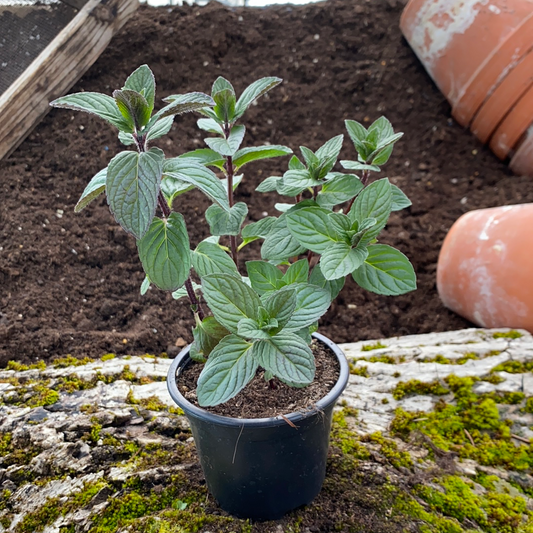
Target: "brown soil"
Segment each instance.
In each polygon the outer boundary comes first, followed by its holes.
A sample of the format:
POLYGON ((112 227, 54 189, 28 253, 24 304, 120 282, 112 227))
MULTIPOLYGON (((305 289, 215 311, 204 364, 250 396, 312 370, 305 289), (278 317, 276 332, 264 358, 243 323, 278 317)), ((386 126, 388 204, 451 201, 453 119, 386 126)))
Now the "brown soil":
MULTIPOLYGON (((398 130, 406 132, 384 172, 414 201, 411 209, 393 215, 382 240, 401 249, 412 260, 418 275, 418 291, 396 298, 377 296, 360 290, 351 279, 321 323, 320 331, 339 342, 464 328, 470 324, 442 307, 435 288, 435 270, 440 245, 451 224, 464 212, 476 208, 533 201, 533 185, 530 179, 513 177, 505 166, 450 118, 450 108, 403 39, 398 27, 402 1, 332 0, 300 7, 276 6, 263 9, 229 9, 213 2, 206 7, 141 8, 72 91, 113 92, 139 64, 149 63, 158 81, 158 101, 169 94, 199 90, 207 92, 218 74, 231 79, 238 91, 260 76, 277 75, 286 81, 246 114, 247 144, 282 143, 296 149, 303 144, 313 149, 343 130, 343 119, 356 119, 367 124, 384 113, 398 130)), ((54 109, 15 153, 0 164, 0 364, 12 359, 26 361, 66 354, 98 356, 105 352, 134 353, 176 352, 176 345, 191 339, 192 316, 184 302, 174 302, 169 294, 151 290, 144 298, 138 294, 143 275, 133 239, 127 236, 112 219, 103 197, 77 216, 72 210, 85 185, 121 148, 113 129, 89 115, 54 109)), ((263 212, 273 213, 274 195, 251 195, 259 180, 286 169, 286 159, 250 166, 237 197, 250 203, 249 221, 257 220, 263 212)), ((202 146, 203 133, 197 130, 193 114, 178 119, 170 135, 159 143, 169 157, 202 146)), ((176 206, 184 215, 195 243, 208 234, 203 214, 208 202, 200 193, 190 193, 176 206)), ((346 139, 341 159, 354 159, 354 149, 346 139)), ((259 250, 250 246, 244 260, 259 250)))
MULTIPOLYGON (((311 347, 314 353, 316 367, 315 380, 309 386, 302 388, 296 388, 290 387, 275 378, 267 382, 264 378, 264 371, 260 368, 250 383, 235 397, 221 405, 205 408, 210 412, 224 416, 236 418, 266 418, 294 412, 303 412, 310 409, 332 389, 339 377, 339 364, 333 352, 325 346, 315 341, 311 347)), ((187 365, 180 374, 177 385, 180 391, 187 400, 198 406, 196 391, 196 383, 204 366, 193 362, 187 365)))

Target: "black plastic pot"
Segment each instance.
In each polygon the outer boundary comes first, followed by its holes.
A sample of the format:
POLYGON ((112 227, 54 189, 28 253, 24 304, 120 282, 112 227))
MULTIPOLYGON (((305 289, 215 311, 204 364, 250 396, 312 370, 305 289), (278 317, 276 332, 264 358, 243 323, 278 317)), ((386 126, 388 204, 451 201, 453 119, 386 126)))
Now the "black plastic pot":
POLYGON ((314 410, 302 413, 294 412, 281 417, 253 419, 239 419, 215 415, 190 403, 179 391, 176 382, 182 369, 191 361, 186 347, 173 361, 169 370, 167 383, 170 394, 189 419, 201 464, 209 489, 224 510, 235 516, 255 520, 271 520, 278 519, 291 510, 311 502, 318 495, 324 481, 333 407, 348 383, 349 369, 345 356, 338 346, 321 334, 314 334, 315 338, 333 350, 340 364, 340 376, 332 390, 318 402, 314 410), (290 420, 297 428, 292 427, 285 419, 290 420))

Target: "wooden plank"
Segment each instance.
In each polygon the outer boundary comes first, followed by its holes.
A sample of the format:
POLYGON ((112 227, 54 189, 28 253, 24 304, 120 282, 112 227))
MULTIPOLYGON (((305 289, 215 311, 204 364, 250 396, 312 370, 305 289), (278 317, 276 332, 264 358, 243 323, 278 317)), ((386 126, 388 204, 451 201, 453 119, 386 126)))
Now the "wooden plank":
POLYGON ((0 97, 0 159, 9 154, 20 144, 33 128, 50 111, 49 102, 65 93, 86 71, 96 60, 104 50, 115 33, 119 30, 138 7, 138 0, 89 0, 75 17, 32 63, 24 73, 0 97))

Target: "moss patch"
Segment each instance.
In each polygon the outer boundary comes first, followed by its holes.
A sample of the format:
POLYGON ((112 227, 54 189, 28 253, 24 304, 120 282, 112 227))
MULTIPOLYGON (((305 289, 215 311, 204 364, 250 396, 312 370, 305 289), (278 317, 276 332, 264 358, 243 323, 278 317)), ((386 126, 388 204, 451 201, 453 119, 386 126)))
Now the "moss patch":
POLYGON ((506 332, 497 332, 493 333, 492 337, 495 339, 503 338, 514 339, 521 338, 523 335, 519 332, 514 329, 506 332))
POLYGON ((441 384, 440 381, 424 382, 417 380, 412 380, 405 382, 399 382, 392 392, 393 396, 396 400, 400 400, 406 396, 418 394, 421 395, 444 395, 449 393, 450 391, 441 384))

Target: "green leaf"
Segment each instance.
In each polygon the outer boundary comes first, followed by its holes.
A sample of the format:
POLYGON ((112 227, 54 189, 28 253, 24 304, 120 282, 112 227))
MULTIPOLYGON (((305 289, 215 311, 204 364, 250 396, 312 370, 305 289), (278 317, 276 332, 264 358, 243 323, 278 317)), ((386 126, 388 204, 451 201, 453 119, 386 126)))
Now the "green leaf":
POLYGON ((153 140, 161 137, 167 134, 171 130, 174 120, 174 116, 169 116, 155 122, 147 132, 146 137, 147 141, 153 140))
POLYGON ((227 328, 231 332, 236 333, 238 329, 238 323, 243 318, 250 318, 257 320, 258 309, 261 304, 260 299, 253 289, 242 281, 229 274, 211 274, 202 278, 202 291, 205 299, 210 309, 220 324, 227 328))
POLYGON ((412 205, 412 204, 408 197, 395 185, 391 184, 392 199, 392 203, 391 210, 394 211, 398 211, 408 207, 412 205))
POLYGON ((216 152, 210 149, 198 149, 181 155, 176 159, 191 159, 205 166, 212 166, 223 170, 225 163, 225 159, 216 152))
POLYGON ((277 189, 279 194, 293 197, 296 196, 308 188, 322 185, 322 182, 313 178, 308 170, 289 170, 284 173, 281 183, 278 183, 277 189))
POLYGON ((189 239, 183 216, 173 211, 166 220, 155 218, 145 236, 137 242, 140 259, 144 269, 151 282, 162 290, 174 291, 182 286, 189 275, 190 263, 189 239))
POLYGON ((262 219, 256 222, 247 225, 243 227, 241 235, 243 239, 260 238, 266 238, 269 234, 273 226, 277 219, 274 217, 270 216, 262 219))
POLYGON ((320 260, 321 271, 326 279, 330 280, 342 278, 359 268, 368 255, 367 247, 353 248, 349 245, 343 242, 338 242, 324 252, 320 260))
POLYGON ((98 197, 101 193, 105 191, 106 185, 107 172, 107 168, 101 170, 94 176, 86 187, 76 205, 74 211, 77 213, 84 209, 91 201, 98 197))
POLYGON ((189 191, 194 189, 194 186, 189 183, 183 181, 170 175, 163 175, 161 186, 161 190, 167 201, 169 207, 171 207, 174 199, 179 196, 189 191))
POLYGON ((334 243, 340 240, 336 231, 329 218, 329 213, 327 210, 317 207, 302 208, 286 215, 287 226, 292 235, 301 245, 314 252, 321 254, 334 243))
POLYGON ((211 94, 213 95, 219 92, 224 90, 228 90, 235 95, 235 91, 232 85, 228 80, 221 76, 219 76, 215 81, 212 86, 211 94))
POLYGON ((309 271, 309 263, 307 259, 301 259, 291 264, 281 279, 288 285, 295 283, 307 283, 308 279, 309 271))
POLYGON ((258 323, 252 319, 244 318, 239 321, 238 328, 238 335, 247 339, 266 339, 270 338, 270 334, 266 331, 260 328, 258 323))
POLYGON ((277 219, 272 225, 271 230, 265 239, 261 249, 261 258, 268 260, 286 260, 291 257, 297 256, 306 251, 306 248, 302 247, 299 242, 295 239, 287 227, 286 213, 277 219))
POLYGON ((296 307, 297 301, 296 291, 287 289, 285 290, 279 290, 265 295, 262 299, 263 304, 270 317, 275 318, 277 321, 278 331, 284 328, 291 318, 296 307))
POLYGON ((232 127, 229 137, 227 139, 223 138, 207 138, 203 140, 212 150, 224 156, 233 156, 239 148, 245 135, 245 127, 241 125, 232 127))
POLYGON ((276 266, 264 261, 246 261, 246 267, 251 284, 253 289, 260 295, 279 289, 283 285, 279 283, 283 275, 281 271, 276 266))
POLYGON ((379 166, 375 165, 370 165, 354 161, 346 160, 341 160, 340 163, 343 168, 350 170, 364 170, 376 172, 380 172, 381 170, 379 166))
POLYGON ((300 146, 300 150, 304 159, 305 162, 310 171, 317 168, 319 164, 319 160, 318 158, 313 151, 308 148, 304 146, 300 146))
POLYGON ((357 142, 362 143, 367 137, 368 133, 365 127, 361 124, 356 121, 352 120, 346 120, 345 125, 350 137, 354 143, 357 142))
POLYGON ((229 400, 238 394, 253 378, 258 367, 258 363, 252 355, 252 344, 234 335, 227 335, 211 353, 199 377, 197 385, 197 393, 199 405, 205 407, 218 405, 229 400))
POLYGON ((96 115, 105 120, 116 127, 121 131, 128 133, 133 133, 133 124, 125 119, 122 115, 113 98, 103 94, 92 92, 83 92, 69 95, 59 98, 50 103, 51 107, 63 108, 86 112, 96 115))
POLYGON ((416 289, 416 276, 413 268, 406 256, 397 250, 387 245, 369 245, 368 250, 369 254, 363 265, 352 274, 354 279, 358 285, 372 292, 383 295, 398 295, 406 293, 416 289))
POLYGON ((279 145, 270 145, 268 146, 243 148, 239 150, 234 154, 233 163, 236 169, 241 167, 250 162, 270 158, 279 157, 291 154, 292 150, 287 147, 279 145))
POLYGON ((319 288, 315 285, 304 283, 302 284, 295 284, 289 285, 281 289, 282 291, 287 290, 296 290, 296 305, 293 313, 289 321, 284 327, 284 331, 296 331, 308 326, 318 320, 328 309, 331 303, 330 293, 328 290, 319 288))
POLYGON ((126 146, 129 146, 134 144, 135 142, 132 134, 130 133, 125 133, 121 131, 119 131, 118 136, 119 141, 126 146))
POLYGON ((329 220, 332 226, 335 230, 339 236, 340 241, 344 237, 346 241, 348 232, 352 229, 352 222, 348 216, 342 213, 331 212, 328 216, 329 216, 329 220))
POLYGON ((214 317, 209 316, 204 318, 201 322, 197 319, 197 324, 193 331, 194 340, 198 351, 203 357, 204 359, 208 357, 212 351, 225 336, 229 335, 229 331, 217 322, 214 317))
POLYGON ((216 244, 204 241, 202 241, 192 253, 192 263, 195 270, 201 278, 209 274, 220 273, 225 273, 236 276, 240 278, 238 270, 230 256, 216 244))
MULTIPOLYGON (((172 295, 173 299, 178 300, 185 297, 188 297, 188 293, 185 287, 183 287, 173 292, 172 295)), ((194 291, 198 296, 198 294, 201 290, 201 285, 198 284, 193 281, 192 282, 192 286, 194 291)))
POLYGON ((350 174, 344 174, 336 173, 334 177, 326 182, 317 196, 317 202, 320 206, 327 207, 331 207, 348 201, 355 197, 363 188, 363 185, 357 176, 350 174))
POLYGON ((151 110, 145 98, 141 94, 129 89, 115 90, 113 94, 117 106, 124 117, 129 122, 133 122, 136 131, 140 130, 150 121, 151 110))
POLYGON ((151 284, 149 279, 146 275, 141 285, 140 292, 141 296, 145 295, 149 289, 151 284))
POLYGON ((198 127, 203 130, 212 133, 218 134, 224 136, 224 131, 218 122, 213 119, 199 119, 197 122, 198 127))
POLYGON ((309 278, 309 283, 311 284, 327 290, 329 292, 331 301, 333 301, 338 295, 344 286, 345 282, 345 277, 333 280, 326 280, 320 268, 320 263, 314 267, 312 272, 309 278))
POLYGON ((230 208, 229 212, 224 210, 216 205, 210 206, 206 211, 205 216, 210 228, 211 233, 218 236, 225 235, 238 235, 248 212, 248 208, 246 204, 242 202, 239 202, 230 208))
POLYGON ((148 125, 148 129, 158 120, 165 117, 177 115, 201 109, 207 106, 215 105, 211 97, 203 93, 195 92, 181 95, 172 95, 164 99, 165 102, 170 102, 169 104, 153 115, 148 125))
POLYGON ((155 97, 155 89, 156 87, 154 75, 147 65, 142 65, 134 71, 127 79, 124 85, 124 89, 129 89, 137 92, 143 95, 149 107, 149 112, 153 112, 155 97))
POLYGON ((266 77, 256 81, 246 88, 238 100, 235 109, 235 119, 240 118, 246 110, 254 101, 274 87, 281 83, 282 79, 275 77, 266 77))
POLYGON ((164 174, 195 186, 213 201, 226 211, 229 212, 229 205, 226 191, 222 183, 212 171, 200 164, 192 158, 173 158, 165 160, 163 167, 164 174))
POLYGON ((281 203, 276 203, 274 206, 274 208, 278 211, 282 213, 284 213, 288 211, 292 208, 293 208, 295 204, 281 203))
POLYGON ((377 222, 373 228, 366 232, 364 239, 367 243, 378 235, 385 226, 389 217, 392 207, 392 195, 391 186, 387 178, 383 178, 374 182, 365 188, 357 197, 349 213, 351 219, 360 223, 367 218, 375 218, 377 222))
POLYGON ((290 171, 291 170, 306 170, 306 168, 304 164, 299 160, 297 156, 294 155, 290 160, 288 166, 290 171))
POLYGON ((236 103, 235 92, 230 83, 225 80, 227 85, 224 86, 220 84, 216 89, 215 84, 222 78, 218 78, 213 86, 212 97, 216 104, 213 110, 216 115, 221 122, 227 124, 232 123, 235 118, 235 107, 236 103))
POLYGON ((302 387, 309 384, 313 381, 315 373, 315 364, 313 354, 303 339, 294 334, 288 333, 281 333, 267 340, 259 340, 254 342, 252 351, 254 359, 258 361, 259 365, 277 377, 289 386, 298 387, 302 387))
POLYGON ((375 165, 382 165, 386 163, 390 157, 392 153, 393 149, 393 145, 391 145, 376 153, 376 156, 372 159, 371 160, 374 166, 375 165))
POLYGON ((146 152, 140 153, 130 152, 121 152, 111 160, 108 167, 106 183, 107 198, 111 211, 121 226, 128 232, 132 234, 138 239, 142 238, 149 228, 155 213, 162 172, 164 153, 159 148, 153 148, 146 152))
POLYGON ((277 190, 279 184, 281 183, 282 177, 270 176, 260 183, 255 190, 258 192, 272 192, 277 190))
POLYGON ((322 146, 316 151, 315 155, 319 160, 326 159, 334 158, 336 160, 339 154, 342 147, 344 136, 341 134, 329 140, 322 146))
POLYGON ((381 116, 369 126, 368 131, 369 134, 375 131, 377 134, 377 138, 378 142, 379 142, 395 134, 392 126, 389 120, 385 117, 381 116))

